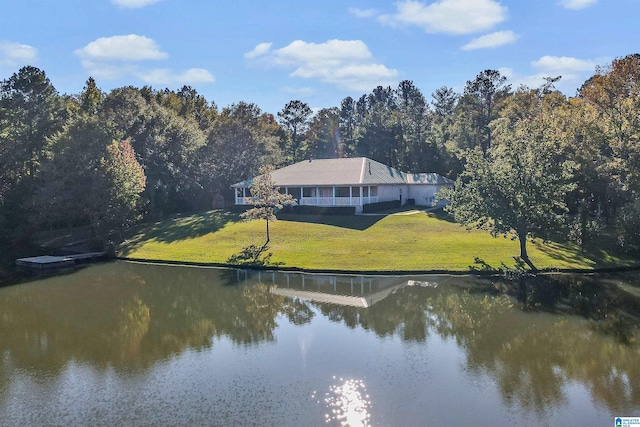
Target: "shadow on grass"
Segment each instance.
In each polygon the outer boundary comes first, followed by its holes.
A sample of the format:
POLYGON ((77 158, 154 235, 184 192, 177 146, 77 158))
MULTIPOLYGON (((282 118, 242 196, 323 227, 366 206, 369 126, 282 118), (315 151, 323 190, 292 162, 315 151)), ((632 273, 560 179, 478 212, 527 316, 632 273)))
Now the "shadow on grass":
POLYGON ((471 271, 478 272, 496 272, 500 270, 500 268, 497 268, 492 266, 482 259, 478 257, 474 257, 474 264, 469 266, 468 266, 471 271))
POLYGON ((594 258, 586 253, 582 253, 576 248, 571 245, 548 241, 541 243, 535 242, 534 244, 538 250, 553 259, 556 260, 575 265, 583 265, 585 269, 592 266, 584 263, 590 264, 590 260, 594 258))
POLYGON ((283 263, 275 263, 271 261, 273 253, 271 252, 264 254, 268 247, 268 243, 266 243, 262 246, 252 245, 245 247, 238 253, 231 256, 227 261, 228 264, 239 266, 243 266, 262 267, 283 265, 283 263))
POLYGON ((299 222, 305 223, 320 224, 362 231, 367 229, 372 226, 385 217, 384 215, 311 215, 286 214, 278 214, 278 219, 282 221, 299 222))
POLYGON ((133 251, 146 241, 153 240, 160 242, 168 243, 195 238, 217 231, 229 223, 239 221, 239 218, 237 214, 226 211, 215 210, 203 213, 184 216, 179 216, 152 224, 144 224, 134 228, 128 233, 129 237, 120 247, 121 253, 125 256, 133 251))
POLYGON ((510 267, 501 261, 499 266, 495 267, 491 265, 479 257, 474 257, 474 264, 467 267, 472 271, 477 272, 485 272, 489 273, 494 272, 501 272, 504 274, 516 274, 516 275, 529 272, 536 272, 537 270, 530 261, 528 263, 518 256, 514 256, 514 266, 510 267))
POLYGON ((450 214, 443 209, 438 209, 431 211, 427 212, 427 216, 428 215, 437 219, 451 223, 459 224, 461 227, 462 225, 458 223, 454 220, 454 216, 450 214))

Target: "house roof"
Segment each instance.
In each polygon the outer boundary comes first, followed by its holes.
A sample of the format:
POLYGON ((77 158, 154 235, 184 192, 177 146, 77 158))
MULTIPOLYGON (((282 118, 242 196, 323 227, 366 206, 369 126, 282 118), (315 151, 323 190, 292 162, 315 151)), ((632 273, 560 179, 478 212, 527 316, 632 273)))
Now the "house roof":
MULTIPOLYGON (((273 171, 271 175, 273 181, 278 187, 295 186, 319 186, 409 184, 435 184, 454 183, 449 179, 434 173, 407 174, 396 169, 371 159, 363 157, 356 158, 324 159, 317 159, 302 161, 273 171)), ((231 185, 232 187, 239 188, 251 186, 252 179, 231 185)))

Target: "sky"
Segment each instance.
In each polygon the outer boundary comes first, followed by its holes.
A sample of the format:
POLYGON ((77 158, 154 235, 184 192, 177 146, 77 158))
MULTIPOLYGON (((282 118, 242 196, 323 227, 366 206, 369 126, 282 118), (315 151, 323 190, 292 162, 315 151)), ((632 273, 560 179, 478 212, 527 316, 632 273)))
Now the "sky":
POLYGON ((434 90, 446 85, 461 93, 466 83, 486 68, 499 70, 515 88, 521 85, 540 87, 544 77, 563 76, 555 86, 570 97, 595 70, 597 66, 609 65, 613 59, 640 52, 640 0, 339 0, 256 1, 237 0, 0 0, 0 81, 9 77, 28 64, 43 69, 59 93, 79 94, 90 75, 104 92, 127 85, 177 90, 187 84, 221 109, 241 101, 255 103, 265 112, 276 115, 291 99, 304 101, 313 109, 337 107, 346 96, 357 98, 372 91, 377 85, 396 87, 401 80, 412 80, 429 101, 434 90))

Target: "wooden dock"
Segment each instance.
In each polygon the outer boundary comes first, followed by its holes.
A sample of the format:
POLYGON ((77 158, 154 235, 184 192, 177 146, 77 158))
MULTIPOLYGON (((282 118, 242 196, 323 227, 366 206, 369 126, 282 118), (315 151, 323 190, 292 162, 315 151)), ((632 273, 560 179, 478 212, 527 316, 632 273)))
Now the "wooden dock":
POLYGON ((90 253, 77 254, 61 256, 42 256, 23 258, 16 260, 16 264, 18 267, 38 270, 45 270, 66 268, 70 268, 75 266, 77 262, 85 261, 89 261, 104 257, 107 253, 103 252, 92 252, 90 253))

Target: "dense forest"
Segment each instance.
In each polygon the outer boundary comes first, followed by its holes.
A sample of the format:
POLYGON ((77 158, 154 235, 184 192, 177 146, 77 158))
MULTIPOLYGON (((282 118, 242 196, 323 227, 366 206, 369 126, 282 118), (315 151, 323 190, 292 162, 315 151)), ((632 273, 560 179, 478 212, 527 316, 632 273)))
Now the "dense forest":
POLYGON ((232 199, 230 184, 256 175, 261 164, 282 166, 311 157, 320 158, 366 156, 401 170, 415 172, 436 172, 457 180, 456 190, 448 195, 460 208, 453 211, 460 222, 486 226, 497 234, 513 228, 521 235, 546 235, 551 230, 585 246, 603 233, 613 236, 623 250, 640 251, 640 55, 634 53, 597 69, 572 98, 554 89, 558 77, 549 77, 541 88, 514 87, 496 70, 485 70, 467 82, 461 94, 448 87, 437 89, 428 100, 411 81, 402 81, 397 88, 379 87, 357 99, 346 97, 339 106, 314 111, 304 102, 293 100, 275 114, 264 112, 254 104, 243 101, 220 109, 187 85, 179 90, 125 87, 104 93, 90 77, 80 94, 59 94, 42 70, 27 65, 2 82, 0 89, 0 243, 4 248, 24 243, 35 230, 90 225, 100 237, 112 229, 124 229, 137 221, 159 219, 174 213, 211 209, 213 199, 232 199))

